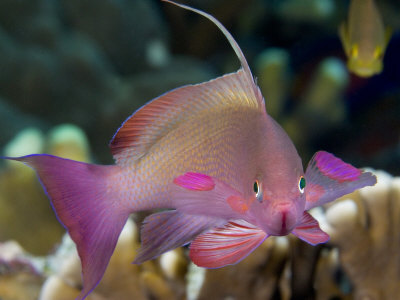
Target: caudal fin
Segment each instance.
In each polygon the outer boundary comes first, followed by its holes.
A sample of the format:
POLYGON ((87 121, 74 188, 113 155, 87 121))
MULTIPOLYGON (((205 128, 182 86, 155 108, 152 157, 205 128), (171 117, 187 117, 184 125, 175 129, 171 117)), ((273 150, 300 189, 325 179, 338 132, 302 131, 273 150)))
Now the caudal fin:
POLYGON ((68 231, 72 239, 76 243, 82 266, 82 274, 84 287, 77 299, 82 300, 96 287, 103 275, 114 250, 121 231, 130 213, 123 209, 117 196, 109 182, 110 175, 118 171, 118 166, 103 166, 79 162, 48 155, 30 155, 17 158, 5 158, 22 162, 35 169, 51 201, 52 205, 59 220, 68 231))

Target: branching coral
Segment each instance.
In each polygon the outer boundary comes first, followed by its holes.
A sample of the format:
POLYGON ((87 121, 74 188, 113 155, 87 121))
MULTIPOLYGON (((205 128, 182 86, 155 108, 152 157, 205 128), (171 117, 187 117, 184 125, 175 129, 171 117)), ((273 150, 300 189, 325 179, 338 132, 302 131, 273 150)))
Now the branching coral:
POLYGON ((282 113, 284 106, 284 102, 289 86, 289 53, 283 49, 277 48, 272 48, 264 51, 258 56, 256 65, 257 69, 258 84, 261 88, 264 96, 267 99, 266 106, 268 113, 274 118, 279 117, 282 113))
MULTIPOLYGON (((59 240, 64 232, 64 230, 55 217, 48 200, 32 168, 8 160, 5 170, 0 174, 0 241, 5 241, 9 239, 15 239, 29 252, 39 255, 47 254, 59 240)), ((4 147, 4 156, 19 156, 46 152, 67 158, 85 161, 89 161, 89 148, 87 138, 80 128, 72 125, 61 125, 53 128, 47 138, 40 130, 33 128, 28 128, 22 131, 4 147)))
MULTIPOLYGON (((158 260, 145 262, 141 265, 135 265, 131 264, 139 246, 137 228, 134 222, 129 220, 125 226, 118 241, 116 249, 112 257, 109 265, 102 280, 96 289, 86 298, 89 300, 101 300, 106 299, 110 300, 137 299, 158 299, 165 300, 179 299, 183 297, 184 289, 184 282, 178 279, 180 272, 178 271, 182 266, 182 253, 178 251, 177 257, 173 255, 166 259, 170 262, 164 262, 164 267, 160 265, 158 260)), ((80 262, 75 247, 67 235, 52 262, 49 267, 56 272, 48 278, 43 286, 39 300, 67 300, 75 298, 79 293, 82 286, 80 262), (60 266, 56 267, 59 261, 63 262, 60 266)))
POLYGON ((280 237, 278 238, 269 238, 264 243, 245 259, 236 265, 226 267, 219 269, 212 269, 206 270, 203 284, 201 288, 197 299, 267 299, 280 298, 281 293, 280 286, 280 281, 283 275, 284 267, 288 257, 289 245, 288 241, 286 237, 280 237))
POLYGON ((6 300, 33 300, 37 299, 43 279, 37 268, 30 257, 25 253, 18 243, 12 241, 4 243, 0 243, 0 298, 6 300))
MULTIPOLYGON (((188 260, 183 248, 166 253, 156 260, 139 265, 131 265, 139 245, 136 225, 132 221, 128 222, 102 281, 88 299, 184 299, 186 290, 188 299, 203 299, 232 297, 236 299, 275 299, 309 299, 327 300, 332 298, 349 299, 352 295, 351 290, 345 288, 346 284, 353 287, 355 299, 369 299, 373 300, 388 299, 393 295, 400 292, 400 261, 399 257, 400 249, 400 178, 394 178, 383 172, 376 172, 379 184, 370 188, 365 188, 350 195, 328 207, 326 213, 321 209, 312 212, 320 221, 321 227, 331 235, 331 243, 320 247, 312 247, 292 237, 270 238, 248 257, 236 265, 214 270, 205 270, 192 267, 187 271, 188 260)), ((46 223, 47 219, 38 212, 32 212, 32 200, 40 199, 35 208, 50 207, 31 169, 10 163, 0 181, 2 192, 0 196, 2 205, 8 204, 7 208, 0 210, 1 238, 18 238, 20 233, 28 233, 28 228, 36 230, 32 242, 25 236, 19 238, 31 253, 37 251, 31 245, 46 245, 46 252, 58 240, 56 235, 52 241, 49 232, 57 220, 46 223), (10 230, 10 222, 24 211, 26 205, 26 213, 24 230, 14 225, 15 233, 10 230), (44 228, 43 242, 40 238, 40 228, 44 228), (41 222, 29 219, 31 217, 40 218, 41 222), (19 193, 20 186, 24 186, 24 193, 19 193), (10 203, 14 205, 14 210, 10 209, 10 203)), ((56 255, 48 258, 46 267, 37 272, 25 267, 32 266, 31 260, 6 259, 2 250, 0 295, 6 299, 25 299, 19 287, 23 286, 37 294, 45 274, 50 274, 41 291, 40 299, 71 299, 78 295, 82 286, 80 262, 73 244, 69 238, 65 238, 56 255)), ((30 129, 21 133, 7 148, 6 155, 24 155, 19 151, 27 145, 36 149, 32 152, 40 152, 47 148, 52 153, 81 160, 90 160, 87 142, 82 132, 70 125, 64 125, 51 131, 50 138, 44 138, 39 131, 30 129)), ((51 210, 48 215, 53 216, 51 210)))
MULTIPOLYGON (((317 247, 311 247, 293 237, 270 237, 253 253, 238 264, 219 269, 201 269, 191 265, 187 271, 188 260, 183 247, 167 253, 156 260, 146 262, 141 265, 131 265, 139 245, 137 226, 133 221, 129 221, 120 237, 117 247, 102 281, 88 299, 94 300, 115 299, 184 299, 186 290, 186 298, 191 300, 232 298, 237 299, 315 299, 319 300, 342 299, 371 300, 390 299, 400 291, 399 263, 400 211, 400 178, 394 178, 383 172, 376 172, 379 181, 375 187, 365 188, 342 199, 327 208, 326 213, 321 209, 312 212, 315 217, 319 219, 322 228, 331 235, 330 244, 317 247)), ((47 258, 47 264, 40 274, 50 274, 42 288, 39 300, 63 300, 72 299, 78 295, 82 286, 80 263, 74 245, 66 235, 61 246, 55 255, 47 258)), ((43 280, 39 273, 13 268, 13 273, 4 273, 4 266, 10 266, 8 257, 8 264, 2 264, 0 291, 4 299, 25 299, 16 293, 21 285, 28 289, 37 289, 43 280)), ((29 262, 26 266, 33 266, 29 262)))
POLYGON ((344 121, 346 117, 346 108, 344 103, 341 99, 349 80, 347 71, 343 62, 335 58, 325 58, 319 65, 316 71, 313 75, 313 79, 305 91, 301 96, 302 100, 301 104, 293 111, 292 115, 283 120, 283 125, 299 149, 307 149, 307 142, 324 134, 327 130, 344 121))
POLYGON ((365 188, 353 194, 346 200, 339 202, 328 209, 327 214, 327 219, 330 226, 331 243, 338 247, 341 265, 352 283, 354 290, 354 296, 356 300, 370 300, 393 299, 397 298, 400 292, 400 178, 394 178, 385 172, 377 171, 378 182, 376 186, 365 188))

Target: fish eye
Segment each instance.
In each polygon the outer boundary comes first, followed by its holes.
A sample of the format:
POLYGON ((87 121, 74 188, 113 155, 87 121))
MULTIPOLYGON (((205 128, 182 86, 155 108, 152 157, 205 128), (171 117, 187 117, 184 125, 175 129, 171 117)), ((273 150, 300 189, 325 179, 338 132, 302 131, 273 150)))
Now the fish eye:
POLYGON ((253 190, 258 201, 261 202, 262 202, 262 197, 260 188, 260 184, 259 184, 258 180, 256 180, 253 185, 253 190))
POLYGON ((300 193, 302 193, 303 195, 304 191, 306 185, 306 181, 304 177, 302 175, 299 180, 298 186, 299 188, 300 193))

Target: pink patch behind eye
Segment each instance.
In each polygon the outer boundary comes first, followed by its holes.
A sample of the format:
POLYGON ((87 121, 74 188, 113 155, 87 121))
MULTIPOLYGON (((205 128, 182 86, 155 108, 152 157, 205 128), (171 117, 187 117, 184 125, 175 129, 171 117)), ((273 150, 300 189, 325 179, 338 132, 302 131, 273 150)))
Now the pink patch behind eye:
POLYGON ((188 172, 183 175, 176 177, 173 182, 177 185, 190 190, 203 191, 209 191, 215 188, 215 184, 213 180, 210 176, 204 174, 191 172, 188 172))
POLYGON ((238 196, 230 196, 227 200, 228 203, 233 210, 242 214, 243 214, 248 210, 248 206, 244 201, 244 199, 238 196))
POLYGON ((331 154, 326 152, 317 152, 315 159, 316 163, 319 170, 322 174, 330 178, 339 182, 352 181, 358 180, 362 172, 358 169, 349 164, 348 164, 337 158, 331 154))

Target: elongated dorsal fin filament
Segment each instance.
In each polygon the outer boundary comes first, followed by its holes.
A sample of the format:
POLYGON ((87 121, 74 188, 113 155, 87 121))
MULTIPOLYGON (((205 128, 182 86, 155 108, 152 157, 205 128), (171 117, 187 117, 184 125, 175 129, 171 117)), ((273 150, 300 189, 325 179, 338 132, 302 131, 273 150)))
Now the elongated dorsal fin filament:
MULTIPOLYGON (((201 15, 205 17, 214 23, 222 32, 228 40, 235 52, 240 61, 242 67, 253 83, 255 87, 256 86, 250 69, 248 65, 247 61, 242 51, 237 43, 233 37, 227 29, 215 18, 211 15, 207 13, 197 9, 181 4, 168 0, 163 0, 161 1, 167 2, 185 9, 188 10, 192 11, 201 15)), ((257 94, 257 90, 253 91, 257 94)))

